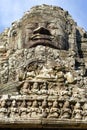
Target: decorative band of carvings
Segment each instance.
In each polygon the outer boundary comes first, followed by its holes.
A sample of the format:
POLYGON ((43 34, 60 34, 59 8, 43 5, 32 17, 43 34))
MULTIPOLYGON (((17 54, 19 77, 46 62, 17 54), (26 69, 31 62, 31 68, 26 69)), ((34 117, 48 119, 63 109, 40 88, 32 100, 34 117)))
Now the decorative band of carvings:
POLYGON ((50 119, 55 118, 53 119, 63 120, 67 119, 72 120, 87 121, 87 103, 85 102, 70 101, 66 100, 57 100, 57 98, 51 96, 50 98, 45 96, 39 97, 29 97, 29 98, 24 95, 22 97, 21 95, 17 96, 10 96, 4 95, 0 100, 0 120, 8 120, 6 119, 13 120, 28 120, 34 118, 40 119, 47 118, 45 119, 50 119))

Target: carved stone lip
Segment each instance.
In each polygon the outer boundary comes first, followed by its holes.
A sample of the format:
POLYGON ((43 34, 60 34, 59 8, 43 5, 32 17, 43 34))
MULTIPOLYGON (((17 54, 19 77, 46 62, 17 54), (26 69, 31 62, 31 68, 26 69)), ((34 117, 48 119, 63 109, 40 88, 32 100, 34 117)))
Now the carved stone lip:
POLYGON ((39 39, 35 40, 29 42, 29 47, 34 47, 38 45, 51 46, 52 46, 52 41, 45 39, 39 39))
POLYGON ((29 46, 29 47, 33 47, 38 45, 51 46, 52 47, 57 48, 53 42, 52 41, 52 40, 54 37, 50 35, 42 34, 33 34, 30 39, 29 46))
POLYGON ((59 41, 54 41, 55 37, 52 35, 42 34, 36 33, 38 34, 33 34, 30 38, 30 40, 26 47, 28 48, 35 47, 38 45, 48 46, 56 49, 60 49, 65 50, 65 48, 61 47, 61 45, 59 41))
POLYGON ((38 40, 47 40, 52 41, 53 37, 45 34, 33 34, 35 35, 31 36, 31 40, 33 41, 38 40))
POLYGON ((35 40, 28 41, 30 42, 27 44, 28 45, 24 47, 30 48, 35 47, 39 45, 46 46, 56 49, 60 49, 65 50, 65 47, 61 47, 60 43, 59 42, 55 42, 47 39, 40 38, 36 38, 35 40))

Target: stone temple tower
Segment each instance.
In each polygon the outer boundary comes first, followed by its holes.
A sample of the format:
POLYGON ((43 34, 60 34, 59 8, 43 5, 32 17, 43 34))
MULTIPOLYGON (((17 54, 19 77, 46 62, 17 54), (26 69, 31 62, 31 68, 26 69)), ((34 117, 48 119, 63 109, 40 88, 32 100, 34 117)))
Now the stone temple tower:
POLYGON ((21 19, 17 21, 13 22, 10 28, 4 30, 0 35, 0 129, 3 128, 7 129, 9 128, 14 129, 12 128, 20 129, 39 128, 58 128, 62 129, 69 128, 69 129, 74 128, 87 128, 87 32, 82 28, 78 27, 77 23, 74 21, 68 12, 59 7, 46 5, 40 5, 31 8, 29 12, 28 10, 21 19))

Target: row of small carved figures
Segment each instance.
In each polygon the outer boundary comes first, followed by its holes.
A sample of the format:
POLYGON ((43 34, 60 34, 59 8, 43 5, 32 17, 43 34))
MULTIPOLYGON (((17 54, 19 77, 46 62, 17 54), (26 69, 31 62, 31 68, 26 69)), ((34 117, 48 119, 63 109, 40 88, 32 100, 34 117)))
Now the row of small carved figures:
POLYGON ((30 92, 34 92, 37 93, 41 90, 45 91, 44 92, 45 94, 48 89, 48 85, 47 82, 24 82, 22 86, 21 85, 20 93, 23 94, 30 94, 30 92))
POLYGON ((10 118, 14 118, 12 119, 19 118, 24 118, 22 119, 27 118, 25 119, 32 118, 57 118, 62 120, 63 119, 83 120, 86 120, 87 122, 87 103, 85 102, 73 102, 65 101, 51 100, 49 101, 45 99, 43 100, 6 100, 4 99, 0 101, 0 118, 6 119, 5 118, 5 117, 10 118))
POLYGON ((21 94, 33 94, 31 93, 35 94, 39 94, 38 95, 44 94, 53 95, 53 93, 57 94, 58 96, 58 92, 56 90, 54 93, 55 88, 58 88, 59 83, 57 84, 58 83, 46 82, 30 82, 26 81, 28 82, 24 82, 20 88, 19 90, 21 94))
POLYGON ((61 87, 62 90, 56 89, 55 91, 55 88, 58 88, 57 83, 54 83, 50 82, 52 83, 48 82, 24 82, 24 83, 21 87, 19 91, 20 91, 20 94, 24 94, 27 95, 25 94, 31 95, 29 94, 44 95, 54 95, 59 96, 59 99, 67 99, 72 98, 77 99, 81 99, 81 97, 82 95, 84 99, 86 95, 86 94, 84 89, 79 90, 81 91, 81 93, 78 93, 78 89, 80 88, 77 89, 77 93, 76 91, 72 91, 72 88, 70 87, 65 86, 65 87, 66 88, 62 89, 64 86, 61 87))
POLYGON ((54 91, 56 84, 52 84, 51 82, 52 90, 50 86, 50 84, 49 86, 47 82, 24 82, 24 83, 19 90, 20 92, 20 94, 26 94, 31 95, 29 94, 43 95, 43 94, 50 95, 59 95, 59 92, 55 91, 54 91))

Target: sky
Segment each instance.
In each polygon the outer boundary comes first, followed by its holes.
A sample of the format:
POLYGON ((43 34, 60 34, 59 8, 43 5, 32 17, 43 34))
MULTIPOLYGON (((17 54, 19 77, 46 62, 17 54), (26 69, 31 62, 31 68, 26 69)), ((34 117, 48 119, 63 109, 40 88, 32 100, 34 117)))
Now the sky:
POLYGON ((77 21, 78 26, 83 27, 86 31, 87 29, 87 0, 0 0, 0 32, 2 32, 5 28, 10 27, 12 22, 14 22, 14 21, 19 19, 23 16, 24 12, 29 11, 32 6, 44 4, 53 5, 61 7, 65 10, 69 11, 70 14, 75 21, 76 23, 77 21))

